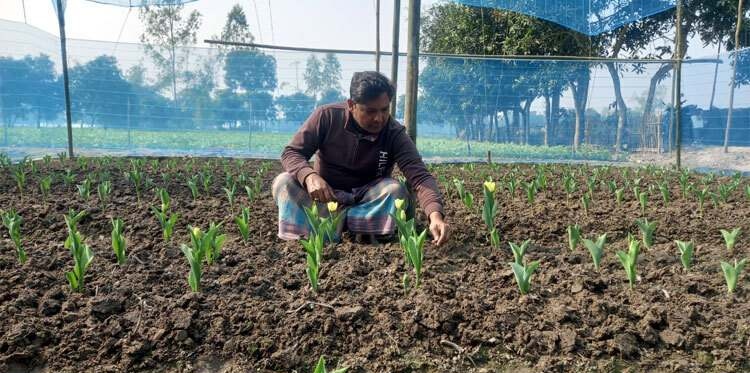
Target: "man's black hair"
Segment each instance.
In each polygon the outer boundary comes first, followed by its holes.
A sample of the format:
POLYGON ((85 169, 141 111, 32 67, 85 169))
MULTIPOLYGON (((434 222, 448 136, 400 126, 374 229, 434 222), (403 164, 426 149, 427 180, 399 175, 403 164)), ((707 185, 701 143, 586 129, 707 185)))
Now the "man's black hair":
POLYGON ((386 76, 374 71, 365 71, 363 72, 356 72, 353 76, 350 87, 350 98, 355 102, 361 104, 368 102, 379 97, 384 93, 386 93, 391 101, 395 94, 395 88, 386 76))

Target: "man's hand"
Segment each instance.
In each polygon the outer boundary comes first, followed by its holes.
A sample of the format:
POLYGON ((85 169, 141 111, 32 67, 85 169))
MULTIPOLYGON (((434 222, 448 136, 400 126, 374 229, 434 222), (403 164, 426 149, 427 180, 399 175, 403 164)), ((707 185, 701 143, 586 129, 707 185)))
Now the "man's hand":
POLYGON ((437 246, 441 245, 448 240, 449 234, 449 229, 447 223, 443 219, 443 215, 439 212, 435 211, 430 214, 429 219, 430 222, 429 227, 430 232, 433 237, 432 243, 437 246))
POLYGON ((304 183, 307 191, 310 196, 314 201, 326 203, 333 201, 337 201, 333 190, 328 184, 325 180, 316 173, 311 173, 305 178, 304 183))

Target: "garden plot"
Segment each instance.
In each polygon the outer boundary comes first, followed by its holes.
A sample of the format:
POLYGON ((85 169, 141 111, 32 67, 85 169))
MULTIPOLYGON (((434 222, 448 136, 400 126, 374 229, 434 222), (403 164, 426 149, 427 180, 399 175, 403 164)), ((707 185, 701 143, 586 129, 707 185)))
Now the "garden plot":
POLYGON ((269 191, 272 178, 282 170, 277 163, 243 160, 83 158, 72 161, 62 157, 11 165, 3 158, 0 182, 0 206, 4 216, 0 244, 0 364, 3 371, 192 371, 200 368, 212 371, 312 372, 322 355, 330 368, 349 367, 349 372, 491 372, 525 368, 531 371, 738 371, 750 369, 750 316, 748 276, 742 273, 742 260, 750 255, 750 185, 743 177, 683 173, 654 167, 628 168, 550 165, 431 165, 443 191, 453 238, 441 248, 419 243, 425 220, 419 212, 413 222, 407 214, 409 201, 400 202, 396 213, 404 240, 380 246, 352 243, 347 237, 339 244, 280 241, 276 236, 277 211, 269 191))

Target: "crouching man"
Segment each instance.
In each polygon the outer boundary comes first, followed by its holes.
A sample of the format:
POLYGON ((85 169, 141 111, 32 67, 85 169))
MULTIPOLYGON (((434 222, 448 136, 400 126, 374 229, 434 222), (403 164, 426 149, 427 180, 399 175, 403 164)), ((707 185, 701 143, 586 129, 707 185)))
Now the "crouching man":
POLYGON ((396 90, 386 77, 376 72, 359 72, 354 74, 350 88, 350 98, 344 102, 318 107, 295 134, 280 156, 285 172, 277 176, 273 183, 272 192, 279 210, 278 237, 291 240, 307 236, 310 230, 303 207, 318 203, 320 212, 326 211, 325 202, 336 202, 346 215, 339 229, 339 235, 344 226, 360 240, 367 242, 389 240, 394 235, 395 223, 391 215, 395 210, 395 199, 407 199, 407 190, 391 176, 394 165, 398 165, 415 192, 419 203, 429 220, 429 229, 435 245, 441 245, 448 239, 449 230, 444 218, 442 197, 435 179, 428 171, 414 143, 407 134, 404 127, 389 115, 390 104, 396 90), (317 153, 314 169, 307 161, 317 153))

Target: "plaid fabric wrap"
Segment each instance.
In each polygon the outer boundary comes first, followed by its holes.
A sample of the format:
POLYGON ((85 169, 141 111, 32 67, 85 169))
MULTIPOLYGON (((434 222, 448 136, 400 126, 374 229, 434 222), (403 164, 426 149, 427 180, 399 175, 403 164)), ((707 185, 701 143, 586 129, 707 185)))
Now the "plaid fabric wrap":
MULTIPOLYGON (((335 191, 339 203, 339 207, 346 215, 339 229, 339 236, 345 224, 350 232, 381 235, 394 233, 395 223, 391 215, 395 210, 395 200, 399 198, 405 199, 408 195, 405 189, 397 180, 390 178, 381 178, 370 183, 349 193, 342 191, 335 191)), ((302 206, 310 207, 313 203, 309 195, 292 174, 285 172, 275 178, 272 187, 272 193, 278 208, 278 235, 281 239, 294 240, 308 236, 310 229, 302 206)), ((318 202, 318 210, 323 214, 327 214, 326 205, 318 202)))

